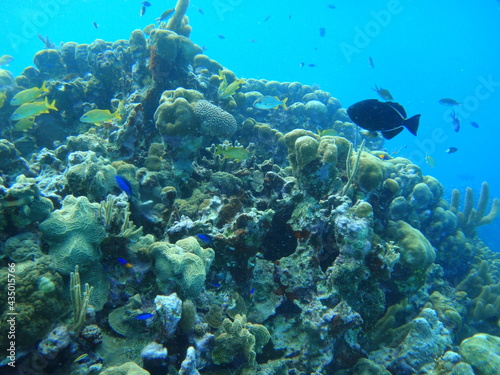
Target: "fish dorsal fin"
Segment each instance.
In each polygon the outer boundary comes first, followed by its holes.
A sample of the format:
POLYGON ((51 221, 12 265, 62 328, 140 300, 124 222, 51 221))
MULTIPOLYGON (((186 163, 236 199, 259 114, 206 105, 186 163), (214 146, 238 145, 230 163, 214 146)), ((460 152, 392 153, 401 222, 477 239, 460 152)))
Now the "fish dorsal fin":
POLYGON ((393 108, 405 119, 407 118, 407 115, 405 110, 402 105, 399 104, 399 103, 387 101, 388 102, 384 102, 393 108))
POLYGON ((402 126, 395 129, 390 130, 381 132, 383 137, 388 140, 393 138, 397 135, 403 130, 403 126, 402 126))

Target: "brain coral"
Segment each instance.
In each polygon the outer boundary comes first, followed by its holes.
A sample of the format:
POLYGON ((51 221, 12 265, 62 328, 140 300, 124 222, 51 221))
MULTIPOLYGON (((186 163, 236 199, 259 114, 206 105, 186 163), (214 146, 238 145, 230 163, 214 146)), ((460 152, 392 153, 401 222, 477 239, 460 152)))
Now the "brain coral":
POLYGON ((45 241, 50 245, 49 255, 54 259, 58 270, 64 274, 68 274, 73 271, 76 265, 83 266, 96 261, 100 258, 99 244, 105 239, 106 235, 104 226, 99 221, 99 204, 95 203, 90 203, 86 197, 80 197, 76 198, 70 195, 62 201, 62 208, 51 213, 48 218, 39 225, 43 233, 45 241))
POLYGON ((237 123, 234 117, 229 113, 205 100, 199 100, 193 107, 196 118, 200 121, 202 132, 209 135, 215 135, 221 137, 230 137, 237 131, 237 123))
POLYGON ((155 260, 155 265, 154 269, 160 289, 164 293, 171 292, 176 285, 180 294, 187 297, 197 297, 201 291, 205 282, 206 274, 207 270, 214 258, 214 252, 211 248, 202 249, 195 238, 191 237, 178 241, 175 245, 165 242, 156 242, 150 245, 149 250, 155 260))
POLYGON ((106 301, 109 287, 109 281, 99 261, 101 257, 99 246, 106 236, 104 225, 100 222, 99 211, 99 204, 91 202, 84 196, 76 198, 70 194, 62 201, 62 208, 51 213, 47 219, 40 224, 40 228, 43 233, 43 238, 50 245, 49 254, 54 262, 58 272, 66 275, 74 271, 76 264, 80 267, 81 278, 83 283, 87 282, 95 288, 91 298, 91 302, 97 310, 100 310, 106 301))

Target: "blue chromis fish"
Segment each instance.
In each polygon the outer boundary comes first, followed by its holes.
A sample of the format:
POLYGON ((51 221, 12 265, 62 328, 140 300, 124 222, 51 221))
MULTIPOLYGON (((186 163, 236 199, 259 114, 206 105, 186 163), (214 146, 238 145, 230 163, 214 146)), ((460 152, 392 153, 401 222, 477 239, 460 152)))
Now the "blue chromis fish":
POLYGON ((458 151, 458 148, 454 147, 451 147, 447 149, 446 152, 447 153, 449 154, 454 153, 458 151))
POLYGON ((438 103, 445 106, 456 106, 460 105, 460 103, 453 99, 449 98, 443 98, 439 100, 438 103))
MULTIPOLYGON (((475 128, 479 128, 479 124, 477 122, 473 121, 471 121, 470 125, 471 123, 471 127, 472 126, 475 128)), ((1 96, 1 92, 0 94, 1 96)), ((1 104, 0 106, 1 108, 1 104)))
POLYGON ((209 244, 213 242, 213 237, 207 234, 197 234, 197 237, 203 242, 209 244))
POLYGON ((253 286, 250 290, 249 295, 250 299, 252 299, 255 293, 255 289, 253 286))
POLYGON ((45 80, 40 88, 36 87, 20 91, 11 99, 10 104, 12 106, 19 106, 26 103, 31 102, 48 93, 50 91, 46 87, 45 80))
POLYGON ((2 55, 0 58, 0 66, 7 65, 15 59, 11 56, 9 55, 2 55))
POLYGON ((55 106, 55 100, 49 103, 46 96, 44 101, 27 103, 23 104, 14 111, 10 118, 11 120, 16 121, 21 120, 27 118, 34 117, 40 114, 49 113, 49 109, 57 111, 59 110, 55 106))
POLYGON ((374 62, 372 57, 370 55, 368 58, 368 62, 372 69, 373 67, 374 69, 374 62))
POLYGON ((162 22, 167 20, 171 18, 175 12, 175 9, 173 8, 171 9, 169 9, 164 12, 163 12, 161 16, 155 19, 156 22, 162 22))
POLYGON ((242 147, 229 147, 224 149, 219 145, 218 145, 214 154, 215 155, 223 155, 224 158, 234 159, 236 161, 240 161, 246 159, 250 156, 250 152, 246 149, 242 147))
POLYGON ((105 110, 95 109, 89 111, 82 115, 80 119, 81 122, 87 123, 100 124, 100 123, 105 121, 109 121, 114 118, 120 120, 121 116, 119 115, 119 111, 117 110, 113 113, 112 114, 109 110, 105 110))
POLYGON ((124 177, 116 174, 115 179, 119 188, 127 194, 127 196, 131 197, 133 196, 132 187, 131 183, 124 177))
POLYGON ((455 132, 459 132, 460 128, 460 120, 454 111, 450 113, 450 116, 452 120, 453 127, 455 132))
POLYGON ((273 109, 277 108, 281 106, 286 110, 287 109, 286 104, 288 98, 283 99, 285 100, 280 100, 278 97, 274 96, 263 96, 255 101, 253 105, 255 107, 259 109, 273 109))
POLYGON ((391 93, 386 89, 380 88, 376 85, 375 84, 375 88, 372 88, 381 98, 387 101, 392 101, 393 99, 393 97, 391 93))
POLYGON ((134 319, 139 320, 146 320, 151 318, 155 315, 151 313, 143 313, 141 314, 140 314, 134 317, 134 319))

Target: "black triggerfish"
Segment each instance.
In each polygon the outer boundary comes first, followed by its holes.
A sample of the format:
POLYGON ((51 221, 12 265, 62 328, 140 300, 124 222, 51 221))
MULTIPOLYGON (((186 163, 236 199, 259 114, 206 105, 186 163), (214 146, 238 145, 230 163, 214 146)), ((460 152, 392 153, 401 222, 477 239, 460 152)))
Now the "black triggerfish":
POLYGON ((385 139, 391 139, 401 132, 405 126, 416 137, 419 124, 420 114, 414 116, 408 119, 405 110, 399 103, 391 102, 382 102, 375 99, 369 99, 355 103, 348 108, 347 112, 352 121, 359 126, 370 131, 380 131, 385 139))

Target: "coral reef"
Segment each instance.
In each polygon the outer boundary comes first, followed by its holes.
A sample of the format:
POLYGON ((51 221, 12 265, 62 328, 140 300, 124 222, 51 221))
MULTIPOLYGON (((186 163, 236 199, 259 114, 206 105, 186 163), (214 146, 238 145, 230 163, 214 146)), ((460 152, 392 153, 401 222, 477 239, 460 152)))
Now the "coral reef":
MULTIPOLYGON (((189 37, 191 30, 186 14, 190 1, 178 0, 172 19, 131 32, 129 38, 110 42, 98 39, 88 44, 69 42, 36 53, 33 67, 28 67, 17 77, 1 69, 0 144, 0 287, 3 296, 11 291, 15 264, 18 361, 25 366, 43 357, 47 362, 46 373, 101 374, 368 374, 494 374, 497 366, 500 307, 500 255, 486 247, 477 236, 477 227, 490 224, 498 217, 499 201, 489 197, 489 184, 483 183, 476 208, 472 189, 467 189, 461 206, 458 190, 446 201, 446 187, 411 161, 385 149, 383 136, 364 133, 351 121, 339 100, 316 86, 252 78, 244 79, 208 56, 189 37), (30 89, 57 103, 58 111, 38 114, 33 124, 23 127, 9 119, 17 107, 9 103, 17 93, 30 89), (116 113, 116 117, 96 124, 79 121, 84 114, 95 109, 116 113), (270 110, 253 104, 269 95, 283 103, 270 110)), ((8 325, 0 325, 0 343, 7 346, 8 325)), ((8 320, 7 304, 0 306, 2 321, 8 320)))

